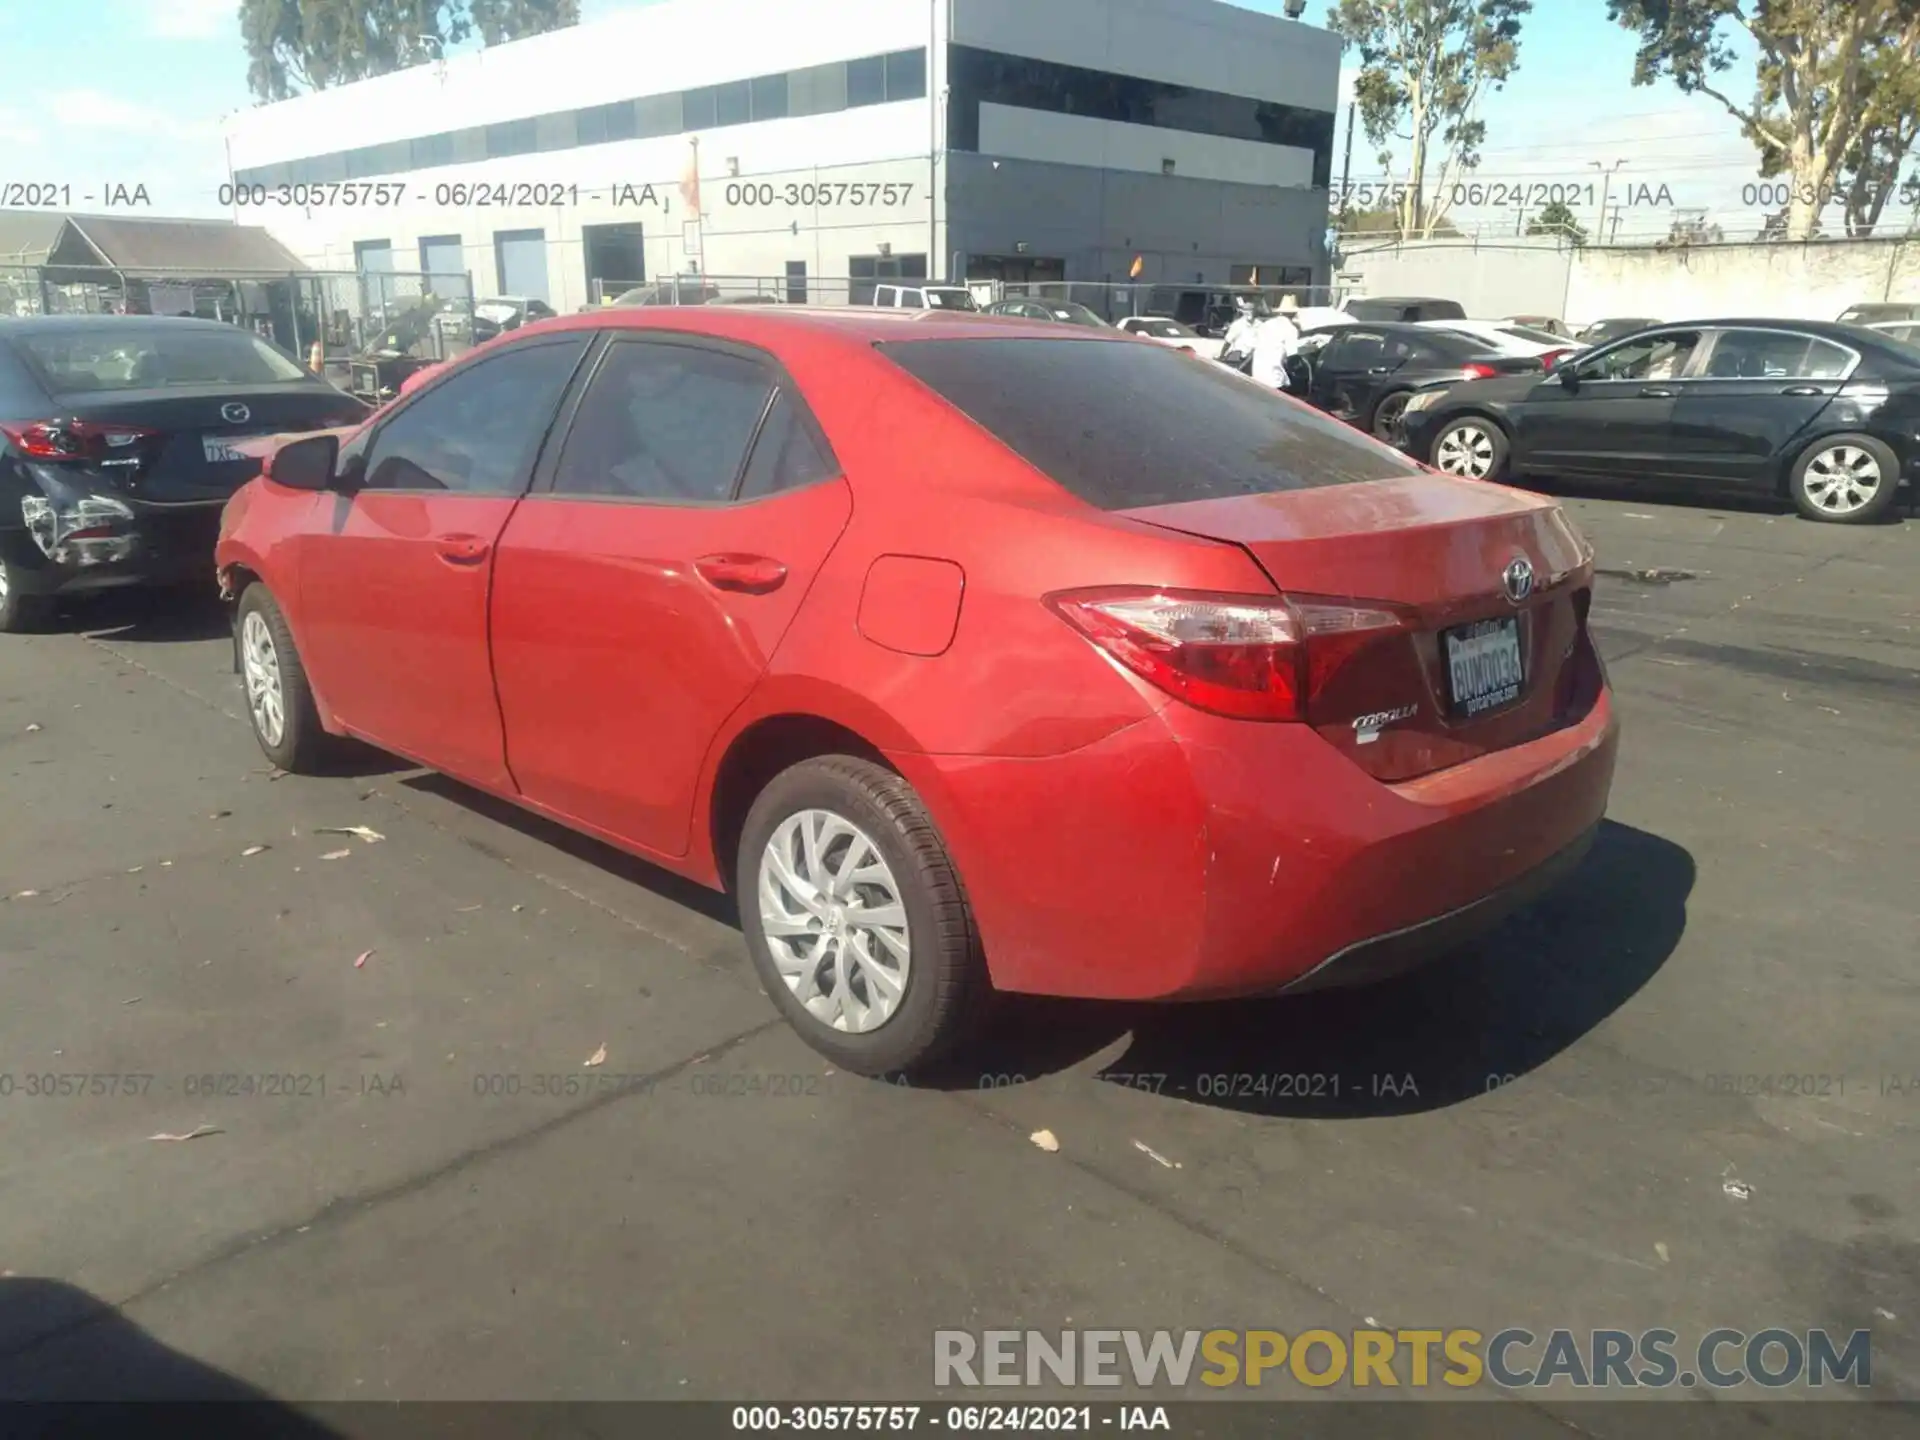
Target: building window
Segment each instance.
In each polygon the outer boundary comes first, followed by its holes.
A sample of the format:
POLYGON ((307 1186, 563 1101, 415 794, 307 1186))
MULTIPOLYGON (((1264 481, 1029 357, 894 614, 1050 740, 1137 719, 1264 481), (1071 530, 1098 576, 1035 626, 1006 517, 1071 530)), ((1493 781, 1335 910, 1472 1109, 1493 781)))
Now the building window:
POLYGON ((756 122, 784 118, 789 115, 789 90, 788 75, 784 74, 755 78, 750 83, 751 105, 751 119, 756 122))
POLYGON ((547 272, 547 249, 542 229, 498 231, 494 236, 496 260, 497 294, 547 301, 549 294, 547 272))
POLYGON ((454 135, 451 131, 417 138, 410 142, 410 167, 416 169, 434 168, 454 164, 454 135))
POLYGON ((463 240, 459 235, 421 237, 418 243, 420 269, 424 274, 434 277, 428 284, 435 293, 443 295, 466 294, 468 289, 463 240), (458 286, 454 285, 454 277, 458 277, 458 286))
POLYGON ((720 126, 743 124, 751 120, 751 87, 749 81, 737 81, 713 87, 715 113, 714 124, 720 126))
POLYGON ((389 239, 379 239, 354 242, 355 271, 362 273, 391 273, 395 270, 393 249, 389 239))
POLYGON ((834 113, 847 109, 847 66, 842 62, 791 72, 788 76, 789 113, 794 116, 834 113))
POLYGON ((807 268, 805 261, 788 261, 786 265, 786 303, 801 305, 808 303, 807 268))
POLYGON ((532 153, 537 149, 538 137, 536 120, 530 118, 484 126, 484 139, 487 158, 502 158, 532 153))
POLYGON ((949 48, 948 144, 957 151, 979 150, 979 113, 982 102, 1311 150, 1314 158, 1313 184, 1324 188, 1330 181, 1334 113, 994 52, 955 44, 949 48))
POLYGON ((854 108, 883 103, 886 99, 885 56, 877 56, 847 62, 847 107, 854 108))
POLYGON ((577 144, 584 146, 637 138, 637 120, 635 104, 632 100, 580 110, 575 117, 577 144))
POLYGON ((486 127, 471 127, 453 133, 454 163, 471 163, 485 160, 488 156, 486 145, 486 127))
POLYGON ((927 92, 926 77, 926 53, 923 49, 891 53, 884 57, 885 98, 890 102, 924 98, 927 92))
POLYGON ((716 123, 716 92, 713 86, 683 92, 682 97, 682 128, 689 132, 713 128, 716 123))
POLYGON ((875 255, 849 257, 848 272, 850 279, 850 303, 856 305, 872 304, 876 283, 915 280, 924 282, 927 276, 927 257, 923 254, 910 255, 881 256, 875 255))
POLYGON ((536 138, 536 150, 546 152, 576 148, 580 145, 575 115, 572 111, 537 117, 535 122, 536 138))
POLYGON ((634 102, 636 130, 634 138, 655 138, 680 134, 690 128, 684 120, 684 96, 678 92, 667 95, 643 98, 634 102))
POLYGON ((643 285, 647 278, 644 254, 644 229, 641 224, 630 222, 583 226, 581 231, 589 296, 594 297, 597 283, 599 298, 609 298, 643 285))

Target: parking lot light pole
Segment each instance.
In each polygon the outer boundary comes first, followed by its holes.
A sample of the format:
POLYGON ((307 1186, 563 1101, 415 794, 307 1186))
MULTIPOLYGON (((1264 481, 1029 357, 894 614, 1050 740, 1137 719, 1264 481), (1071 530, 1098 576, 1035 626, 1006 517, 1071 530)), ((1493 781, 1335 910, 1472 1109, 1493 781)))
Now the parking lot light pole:
POLYGON ((1610 191, 1610 183, 1613 173, 1627 162, 1623 159, 1616 159, 1610 167, 1596 161, 1587 162, 1591 167, 1600 170, 1603 175, 1603 184, 1599 207, 1599 223, 1596 233, 1604 242, 1608 212, 1607 208, 1610 191))

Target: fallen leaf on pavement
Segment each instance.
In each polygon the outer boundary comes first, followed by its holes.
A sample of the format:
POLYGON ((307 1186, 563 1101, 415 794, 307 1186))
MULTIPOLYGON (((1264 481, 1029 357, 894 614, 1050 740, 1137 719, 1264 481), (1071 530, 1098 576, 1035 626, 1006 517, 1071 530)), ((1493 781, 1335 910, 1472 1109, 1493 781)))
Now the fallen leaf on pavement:
POLYGON ((242 852, 242 858, 249 857, 265 852, 269 847, 265 845, 255 845, 248 848, 242 852))
POLYGON ((593 1067, 603 1064, 607 1058, 607 1046, 603 1043, 584 1063, 584 1067, 593 1067))
POLYGON ((368 960, 372 957, 375 952, 371 949, 360 954, 354 961, 354 968, 363 968, 368 960))
POLYGON ((1047 1152, 1057 1152, 1060 1148, 1060 1143, 1053 1133, 1047 1129, 1042 1129, 1032 1133, 1030 1137, 1031 1142, 1036 1146, 1047 1152))
POLYGON ((1133 1140, 1135 1148, 1165 1168, 1181 1168, 1179 1164, 1170 1160, 1139 1140, 1133 1140))
POLYGON ((159 1133, 149 1136, 148 1139, 154 1141, 181 1142, 224 1133, 220 1128, 209 1125, 201 1125, 188 1132, 182 1133, 159 1133))
POLYGON ((324 854, 321 858, 328 861, 349 857, 352 853, 350 849, 341 849, 324 854))
POLYGON ((314 834, 341 834, 354 836, 368 843, 374 843, 384 840, 384 835, 368 827, 355 825, 340 827, 316 827, 314 834))
POLYGON ((26 731, 30 733, 39 732, 43 727, 37 723, 31 723, 26 726, 26 731))

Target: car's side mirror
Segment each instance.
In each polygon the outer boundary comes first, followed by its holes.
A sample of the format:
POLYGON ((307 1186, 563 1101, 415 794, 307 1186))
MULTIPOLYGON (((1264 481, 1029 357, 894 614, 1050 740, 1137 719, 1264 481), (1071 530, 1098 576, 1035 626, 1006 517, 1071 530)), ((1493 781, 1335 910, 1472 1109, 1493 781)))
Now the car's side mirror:
POLYGON ((338 436, 329 434, 309 437, 294 441, 275 451, 264 463, 262 474, 276 484, 297 490, 322 491, 332 488, 339 447, 338 436))
POLYGON ((1572 357, 1562 357, 1554 366, 1551 373, 1568 392, 1578 390, 1579 382, 1578 368, 1572 357))

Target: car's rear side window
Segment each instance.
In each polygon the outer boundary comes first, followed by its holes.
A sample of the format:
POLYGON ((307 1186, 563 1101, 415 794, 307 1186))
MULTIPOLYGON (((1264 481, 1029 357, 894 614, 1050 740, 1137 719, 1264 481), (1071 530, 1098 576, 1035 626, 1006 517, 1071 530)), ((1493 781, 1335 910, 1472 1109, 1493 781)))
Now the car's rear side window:
POLYGON ((1414 473, 1419 467, 1384 445, 1226 368, 1162 347, 1091 339, 995 338, 889 342, 879 351, 1077 497, 1105 511, 1358 482, 1414 473))

